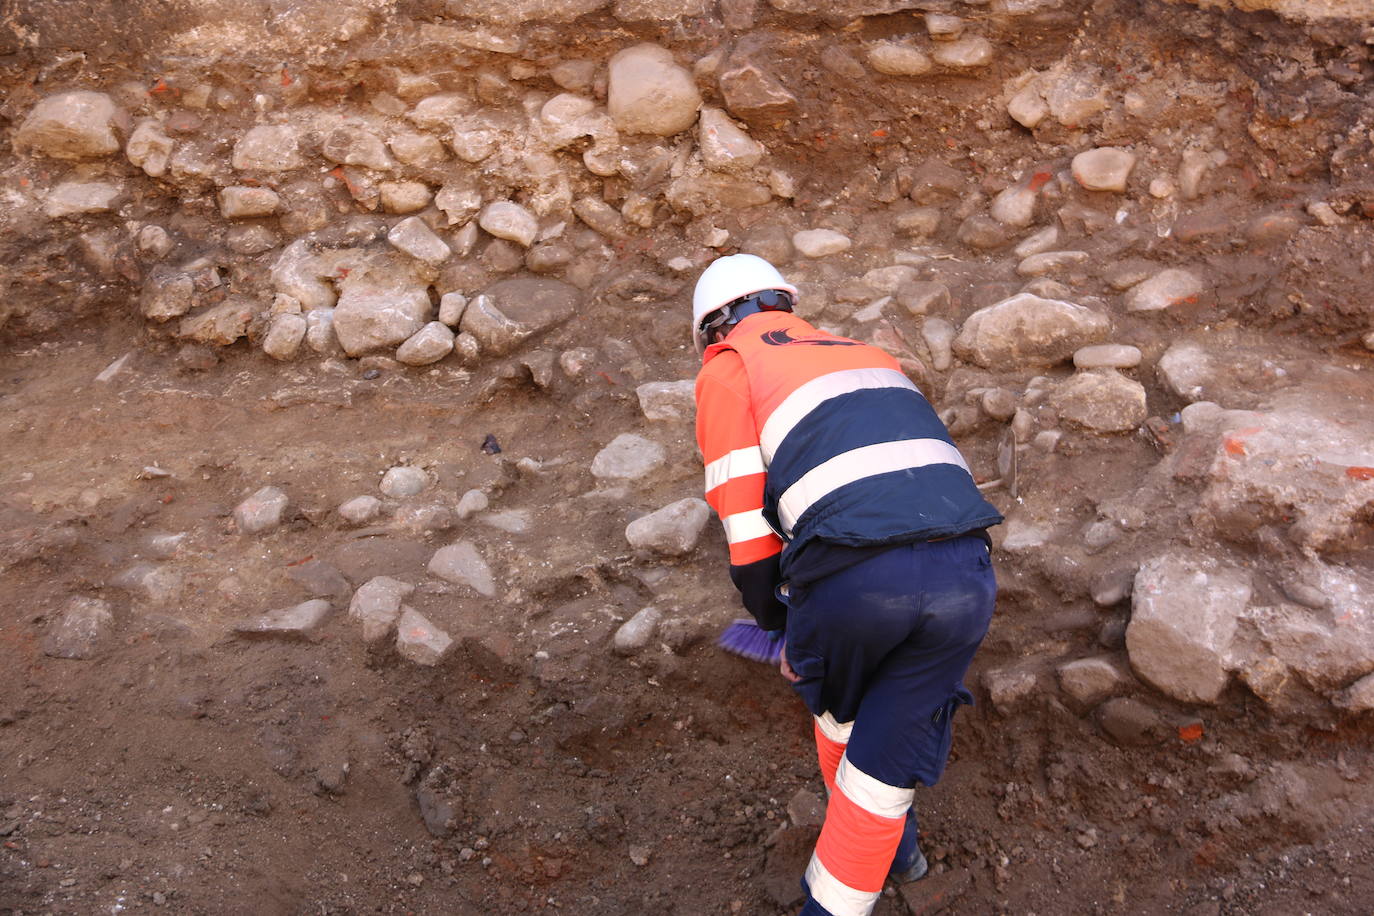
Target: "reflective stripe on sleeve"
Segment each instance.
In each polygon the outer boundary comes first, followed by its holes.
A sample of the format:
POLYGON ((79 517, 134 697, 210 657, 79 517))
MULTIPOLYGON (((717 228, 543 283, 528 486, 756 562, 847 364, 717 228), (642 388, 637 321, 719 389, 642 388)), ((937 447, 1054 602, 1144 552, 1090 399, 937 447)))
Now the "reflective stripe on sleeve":
POLYGON ((861 891, 846 885, 831 874, 816 854, 813 854, 805 874, 806 883, 811 897, 833 916, 869 916, 876 904, 881 891, 869 892, 861 891))
POLYGON ((765 468, 761 449, 757 445, 734 450, 705 466, 705 492, 709 493, 717 487, 731 479, 765 472, 765 468))
POLYGON ((967 472, 968 468, 962 456, 954 446, 940 439, 908 439, 874 444, 845 452, 822 463, 805 474, 784 492, 779 501, 778 514, 785 533, 790 535, 798 519, 817 501, 843 486, 865 478, 891 472, 937 464, 956 465, 967 472))
POLYGON ((761 508, 725 516, 722 520, 725 531, 727 542, 732 545, 757 538, 768 536, 774 533, 765 520, 761 508))
POLYGON ((888 818, 903 818, 914 798, 914 788, 906 788, 888 785, 860 770, 845 756, 840 761, 836 775, 836 783, 840 791, 857 805, 873 815, 888 818))
POLYGON ((839 723, 829 711, 815 717, 817 727, 822 735, 829 740, 838 744, 847 745, 853 728, 853 722, 839 723))
POLYGON ((882 368, 866 368, 836 371, 816 378, 798 387, 773 411, 764 425, 760 438, 765 462, 770 462, 782 442, 793 428, 814 409, 826 400, 859 390, 898 387, 920 392, 909 379, 898 370, 882 368))

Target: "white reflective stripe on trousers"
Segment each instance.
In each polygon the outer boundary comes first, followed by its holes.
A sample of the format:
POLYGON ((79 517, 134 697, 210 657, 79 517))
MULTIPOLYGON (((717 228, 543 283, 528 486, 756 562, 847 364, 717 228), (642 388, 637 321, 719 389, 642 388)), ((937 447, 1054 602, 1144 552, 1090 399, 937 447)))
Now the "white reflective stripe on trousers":
POLYGON ((761 449, 756 445, 732 451, 705 466, 705 492, 707 493, 731 479, 764 472, 765 468, 761 449))
POLYGON ((722 520, 728 544, 735 544, 772 534, 774 533, 763 517, 762 508, 725 516, 722 520))
POLYGON ((787 489, 779 500, 778 514, 784 530, 790 536, 798 518, 816 502, 838 488, 865 478, 889 472, 938 464, 956 465, 967 472, 968 468, 962 456, 954 446, 940 439, 907 439, 864 446, 833 457, 809 471, 787 489))
POLYGON ((804 875, 811 897, 833 916, 869 916, 881 892, 860 891, 844 884, 831 874, 814 852, 804 875))
POLYGON ((824 401, 845 394, 864 389, 903 388, 920 392, 902 372, 892 369, 866 368, 835 371, 816 378, 798 387, 772 412, 762 430, 760 438, 765 463, 770 463, 778 448, 787 435, 799 422, 824 401))
POLYGON ((846 753, 841 759, 837 769, 835 779, 837 787, 844 795, 861 808, 876 816, 893 819, 904 817, 914 798, 914 788, 906 788, 889 785, 863 772, 851 763, 846 753))
POLYGON ((822 734, 829 740, 837 744, 848 745, 853 727, 853 722, 841 723, 837 722, 833 715, 827 711, 820 716, 816 716, 815 720, 822 734))

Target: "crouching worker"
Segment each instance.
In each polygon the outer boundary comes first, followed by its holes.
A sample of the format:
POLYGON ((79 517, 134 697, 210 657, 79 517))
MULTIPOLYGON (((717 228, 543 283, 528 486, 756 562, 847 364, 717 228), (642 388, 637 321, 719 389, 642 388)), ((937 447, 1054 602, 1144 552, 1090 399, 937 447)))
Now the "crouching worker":
POLYGON ((829 799, 821 835, 802 881, 808 895, 802 916, 865 916, 871 912, 889 875, 901 881, 920 879, 927 871, 912 807, 915 784, 932 785, 940 778, 950 750, 953 718, 959 706, 973 701, 961 681, 990 624, 996 589, 986 528, 1003 519, 981 496, 963 458, 931 406, 886 352, 818 330, 790 312, 798 292, 770 263, 744 254, 717 259, 701 274, 693 295, 693 336, 704 363, 696 381, 697 439, 705 462, 706 498, 723 522, 729 549, 730 575, 748 609, 764 630, 786 630, 780 669, 813 714, 817 752, 829 799))

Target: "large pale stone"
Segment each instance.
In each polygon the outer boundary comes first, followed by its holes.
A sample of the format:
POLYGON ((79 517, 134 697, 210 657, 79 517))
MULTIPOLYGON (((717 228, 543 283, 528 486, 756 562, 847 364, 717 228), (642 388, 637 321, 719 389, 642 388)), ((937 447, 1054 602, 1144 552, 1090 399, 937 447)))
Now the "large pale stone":
POLYGON ((867 46, 866 53, 868 63, 875 70, 886 75, 899 76, 916 76, 930 72, 934 66, 929 56, 908 42, 886 41, 879 41, 867 46))
POLYGON ((936 42, 932 50, 932 56, 935 62, 943 66, 955 69, 972 69, 986 66, 992 62, 994 55, 994 48, 989 40, 980 36, 973 36, 951 41, 936 42))
POLYGON ((764 147, 739 128, 722 110, 715 108, 707 108, 702 110, 698 127, 699 140, 703 161, 708 168, 718 171, 734 172, 747 170, 758 164, 765 152, 764 147))
POLYGON ((95 655, 113 627, 114 619, 112 606, 102 599, 77 596, 70 599, 60 614, 49 625, 43 641, 43 653, 51 657, 73 659, 89 659, 95 655))
POLYGON ((793 235, 792 241, 795 248, 802 255, 809 258, 819 258, 848 251, 852 246, 851 240, 843 234, 829 229, 801 230, 793 235))
POLYGON ((1085 370, 1106 368, 1121 369, 1135 368, 1140 364, 1142 357, 1140 349, 1131 345, 1117 344, 1098 344, 1080 348, 1073 355, 1073 361, 1076 368, 1085 370))
POLYGON ((223 303, 182 319, 177 331, 178 338, 200 343, 228 346, 245 336, 258 310, 254 303, 246 299, 234 298, 223 303))
POLYGON ((112 210, 123 192, 120 186, 107 182, 65 182, 52 189, 44 203, 44 213, 51 218, 57 218, 94 213, 108 212, 112 210))
POLYGON ((470 301, 462 314, 460 330, 475 337, 484 352, 503 355, 510 352, 523 342, 564 322, 574 314, 582 297, 575 287, 549 278, 517 277, 498 282, 470 301))
POLYGON ((710 509, 704 501, 698 498, 685 498, 629 523, 625 531, 626 538, 632 547, 665 556, 680 556, 690 553, 695 547, 710 516, 710 509))
POLYGON ((661 619, 661 610, 651 606, 642 609, 618 628, 613 640, 613 649, 617 654, 630 655, 646 647, 653 635, 661 619))
POLYGON ((438 550, 428 564, 428 572, 449 582, 468 586, 481 595, 492 598, 496 593, 496 582, 491 570, 473 543, 465 539, 438 550))
POLYGON ((256 126, 243 135, 235 145, 232 156, 232 164, 235 169, 246 171, 287 171, 302 167, 304 162, 300 154, 298 137, 295 129, 288 125, 256 126))
POLYGON ((1209 389, 1218 377, 1217 368, 1210 353, 1197 344, 1187 341, 1177 341, 1161 356, 1156 366, 1156 373, 1165 386, 1176 395, 1190 402, 1195 402, 1214 395, 1209 389))
POLYGON ((1187 270, 1170 268, 1162 271, 1132 288, 1125 296, 1125 304, 1128 311, 1159 311, 1181 303, 1195 302, 1204 289, 1201 279, 1187 270))
POLYGON ((665 420, 677 420, 693 417, 695 406, 694 392, 696 383, 690 379, 671 382, 650 382, 639 385, 635 390, 645 418, 652 421, 665 420))
POLYGON ((1121 690, 1129 681, 1129 677, 1110 657, 1095 657, 1075 660, 1058 666, 1057 673, 1061 687, 1067 695, 1084 706, 1094 705, 1121 690))
POLYGON ((665 450, 658 443, 633 433, 621 433, 595 456, 591 467, 592 475, 602 479, 640 479, 663 465, 666 460, 665 450))
POLYGON ((277 212, 281 203, 279 195, 270 188, 242 186, 230 186, 219 191, 219 199, 221 214, 227 219, 242 219, 268 216, 277 212))
POLYGON ((1072 159, 1071 171, 1074 178, 1085 190, 1125 192, 1128 178, 1136 162, 1135 155, 1126 150, 1112 147, 1103 147, 1079 153, 1072 159))
POLYGON ((378 350, 395 347, 406 340, 428 322, 432 308, 426 288, 416 285, 374 285, 363 281, 346 284, 333 311, 333 326, 335 334, 348 355, 357 356, 378 350))
POLYGON ((523 247, 528 248, 534 241, 538 233, 539 226, 536 217, 521 205, 511 201, 494 201, 482 209, 478 222, 481 228, 493 236, 515 242, 523 247))
POLYGON ((414 216, 402 220, 389 230, 386 238, 397 249, 421 261, 434 265, 441 264, 450 258, 452 252, 448 245, 434 233, 421 218, 414 216))
POLYGON ((16 150, 59 159, 73 160, 106 156, 119 151, 120 142, 116 127, 124 116, 107 94, 88 91, 72 91, 46 97, 39 102, 21 124, 13 139, 16 150))
POLYGON ((140 168, 151 177, 163 177, 168 169, 174 145, 173 140, 164 133, 161 123, 153 119, 146 119, 140 122, 129 139, 125 149, 126 156, 133 165, 140 168))
POLYGON ((401 612, 402 600, 414 592, 415 586, 400 580, 385 576, 371 578, 356 590, 350 602, 349 617, 357 620, 362 624, 364 641, 371 643, 386 637, 392 630, 401 612))
POLYGON ((438 665, 454 644, 452 638, 413 608, 405 607, 398 622, 396 648, 400 655, 417 664, 428 666, 438 665))
POLYGON ((1238 622, 1253 592, 1249 573, 1194 553, 1170 552, 1143 563, 1134 581, 1131 618, 1126 636, 1131 665, 1142 679, 1174 699, 1191 703, 1215 703, 1230 680, 1230 653, 1238 622))
POLYGON ((670 136, 691 127, 696 120, 701 98, 690 72, 676 63, 670 51, 659 46, 645 43, 622 50, 610 59, 607 109, 618 128, 626 132, 670 136))
POLYGON ((267 334, 263 339, 263 351, 269 356, 278 360, 289 360, 295 356, 307 332, 307 320, 302 314, 282 314, 274 317, 267 334))
POLYGON ((325 139, 321 151, 325 158, 341 165, 350 165, 377 170, 390 170, 396 166, 380 138, 366 129, 355 126, 342 126, 331 131, 325 139))
POLYGON ((719 76, 718 82, 727 110, 733 115, 753 125, 778 125, 792 117, 798 107, 798 100, 783 84, 753 61, 743 59, 733 63, 731 67, 719 76))
POLYGON ((233 512, 235 523, 240 531, 251 534, 264 532, 280 525, 289 502, 287 495, 277 487, 267 486, 258 490, 238 505, 233 512))
POLYGON ((443 322, 435 321, 427 324, 398 348, 396 356, 399 361, 407 365, 416 366, 430 365, 442 359, 452 351, 455 337, 454 332, 443 322))
POLYGON ((1110 322, 1107 316, 1088 308, 1064 301, 1045 299, 1025 292, 975 312, 967 319, 954 343, 955 353, 985 368, 1022 368, 1053 365, 1067 359, 1082 346, 1102 340, 1110 331, 1110 322))
POLYGON ((234 629, 237 634, 248 636, 272 636, 291 639, 316 639, 318 630, 330 613, 331 603, 323 599, 313 599, 290 607, 274 610, 236 625, 234 629))

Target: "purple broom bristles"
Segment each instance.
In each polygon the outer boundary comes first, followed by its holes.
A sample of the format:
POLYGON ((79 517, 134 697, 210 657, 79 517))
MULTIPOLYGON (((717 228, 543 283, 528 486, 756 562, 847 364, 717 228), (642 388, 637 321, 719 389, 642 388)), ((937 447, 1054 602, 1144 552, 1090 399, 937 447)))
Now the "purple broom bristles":
POLYGON ((729 625, 717 640, 719 646, 729 652, 751 660, 775 665, 779 663, 783 644, 782 631, 764 631, 754 621, 747 619, 738 619, 729 625))

